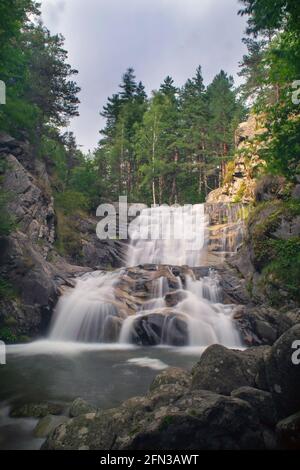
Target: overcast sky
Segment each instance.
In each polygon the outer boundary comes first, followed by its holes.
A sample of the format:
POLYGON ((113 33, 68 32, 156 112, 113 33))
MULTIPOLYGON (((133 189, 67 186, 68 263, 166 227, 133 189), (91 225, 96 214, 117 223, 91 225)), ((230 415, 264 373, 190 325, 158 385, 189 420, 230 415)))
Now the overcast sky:
POLYGON ((69 52, 69 63, 80 71, 77 80, 82 89, 80 96, 80 117, 72 120, 71 127, 84 150, 93 149, 99 140, 99 129, 105 125, 99 114, 108 97, 117 91, 123 72, 131 65, 135 70, 138 80, 142 80, 148 92, 159 87, 165 76, 171 75, 177 86, 182 86, 188 77, 192 77, 197 66, 202 65, 204 79, 206 84, 222 69, 236 77, 239 62, 245 50, 241 41, 245 27, 245 19, 236 15, 239 8, 238 0, 42 0, 42 16, 45 23, 52 33, 62 32, 66 39, 66 48, 69 52))

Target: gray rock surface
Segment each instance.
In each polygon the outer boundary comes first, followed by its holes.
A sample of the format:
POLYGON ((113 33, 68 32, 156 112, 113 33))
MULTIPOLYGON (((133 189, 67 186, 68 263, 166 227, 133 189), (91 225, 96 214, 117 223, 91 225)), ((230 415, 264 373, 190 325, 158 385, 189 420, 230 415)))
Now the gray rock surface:
POLYGON ((255 347, 244 351, 232 350, 228 349, 223 346, 215 344, 207 348, 202 355, 199 362, 193 368, 192 389, 203 389, 226 395, 230 395, 233 390, 245 386, 256 387, 256 377, 260 369, 263 365, 263 358, 269 349, 268 346, 255 347))

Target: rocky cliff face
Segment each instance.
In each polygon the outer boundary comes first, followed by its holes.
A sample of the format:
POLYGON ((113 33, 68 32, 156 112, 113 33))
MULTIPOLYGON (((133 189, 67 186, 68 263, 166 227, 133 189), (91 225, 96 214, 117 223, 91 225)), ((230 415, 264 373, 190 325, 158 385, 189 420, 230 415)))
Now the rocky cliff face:
POLYGON ((236 156, 234 160, 228 163, 226 173, 222 187, 215 190, 208 194, 207 203, 237 203, 235 202, 248 203, 253 201, 257 174, 260 168, 264 166, 264 162, 257 156, 258 145, 254 138, 263 131, 262 124, 256 116, 251 115, 247 121, 240 124, 237 129, 235 134, 236 156))
POLYGON ((25 142, 20 142, 3 133, 0 136, 0 157, 5 163, 2 178, 3 189, 9 196, 7 207, 9 215, 13 218, 15 228, 9 236, 0 238, 0 256, 1 264, 0 273, 1 279, 9 286, 8 293, 4 292, 0 301, 0 336, 6 341, 24 340, 28 337, 35 337, 43 333, 47 329, 53 308, 61 291, 63 285, 72 283, 69 278, 96 265, 103 267, 119 263, 119 247, 117 242, 103 242, 97 239, 95 232, 96 220, 87 217, 78 227, 80 243, 82 247, 81 267, 70 258, 66 260, 57 253, 55 246, 57 235, 56 227, 57 223, 51 187, 44 161, 33 158, 31 146, 25 142))

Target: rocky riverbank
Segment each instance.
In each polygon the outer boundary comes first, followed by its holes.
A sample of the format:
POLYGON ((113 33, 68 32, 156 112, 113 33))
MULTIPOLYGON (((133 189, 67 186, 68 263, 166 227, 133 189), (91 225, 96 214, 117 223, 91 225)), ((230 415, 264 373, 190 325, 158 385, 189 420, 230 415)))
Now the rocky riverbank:
POLYGON ((177 368, 170 368, 158 375, 152 384, 146 396, 131 398, 118 407, 110 410, 94 410, 86 405, 79 407, 79 411, 51 431, 43 447, 44 449, 163 450, 240 449, 263 449, 296 448, 300 445, 299 411, 300 407, 299 385, 300 381, 300 367, 292 362, 292 343, 300 337, 300 328, 298 324, 288 330, 271 346, 254 347, 244 351, 230 350, 219 345, 213 345, 206 349, 199 361, 190 373, 177 368))

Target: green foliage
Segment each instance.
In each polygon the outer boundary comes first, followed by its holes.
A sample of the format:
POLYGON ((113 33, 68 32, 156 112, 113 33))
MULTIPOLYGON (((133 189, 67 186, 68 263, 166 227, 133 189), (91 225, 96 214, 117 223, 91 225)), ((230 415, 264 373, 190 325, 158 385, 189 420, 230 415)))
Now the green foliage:
POLYGON ((3 341, 8 344, 12 344, 16 343, 18 339, 16 335, 12 332, 11 328, 7 327, 1 327, 0 330, 0 340, 3 341))
POLYGON ((279 29, 284 25, 285 25, 287 29, 294 29, 299 31, 300 25, 300 6, 298 0, 240 0, 240 3, 244 3, 244 8, 241 9, 239 13, 243 15, 249 15, 248 24, 248 34, 256 34, 274 30, 279 29))
POLYGON ((261 148, 258 153, 267 163, 267 172, 286 176, 289 180, 293 180, 300 168, 300 128, 299 105, 291 98, 294 91, 293 82, 300 77, 300 3, 293 0, 241 0, 245 5, 240 14, 248 14, 248 34, 253 34, 255 39, 247 38, 245 41, 248 46, 248 55, 244 57, 241 74, 247 79, 242 89, 255 99, 254 108, 257 113, 264 117, 265 132, 257 138, 261 148), (261 39, 256 39, 258 32, 261 39))
POLYGON ((247 187, 246 182, 244 181, 242 181, 238 190, 237 191, 235 196, 233 200, 234 203, 238 203, 242 201, 243 197, 245 194, 247 187))
POLYGON ((282 220, 289 221, 300 215, 300 201, 293 199, 288 200, 274 200, 261 203, 251 212, 248 222, 250 229, 250 235, 253 248, 253 261, 256 268, 262 275, 262 279, 261 283, 265 290, 268 297, 272 303, 277 304, 282 303, 282 296, 279 291, 287 293, 292 300, 299 301, 300 251, 300 237, 292 237, 288 239, 282 239, 275 235, 276 230, 281 226, 282 220))
POLYGON ((86 196, 82 193, 71 190, 67 190, 62 193, 56 193, 55 198, 56 207, 62 210, 67 214, 73 214, 79 210, 86 210, 88 207, 88 200, 86 196))
POLYGON ((2 277, 0 277, 0 299, 12 299, 16 297, 16 293, 13 287, 7 280, 2 277))
POLYGON ((106 118, 106 127, 101 132, 103 136, 94 155, 106 188, 106 197, 115 200, 119 194, 127 194, 132 202, 138 200, 148 203, 202 202, 210 190, 219 185, 226 160, 233 150, 233 130, 243 110, 233 89, 233 81, 222 70, 206 91, 203 81, 201 67, 198 67, 194 77, 188 80, 182 89, 177 89, 171 76, 167 76, 158 91, 153 92, 152 97, 147 100, 142 83, 136 84, 134 72, 131 68, 124 74, 121 86, 121 92, 110 97, 101 114, 106 118))
POLYGON ((49 124, 57 126, 64 126, 70 117, 78 115, 77 107, 79 102, 77 95, 80 89, 72 79, 77 72, 67 62, 67 52, 63 49, 64 41, 63 37, 59 35, 51 35, 41 22, 32 23, 33 15, 38 16, 40 12, 36 2, 28 0, 2 0, 0 9, 0 77, 6 83, 7 95, 6 105, 0 108, 0 127, 17 137, 26 135, 38 148, 49 124))
POLYGON ((235 162, 233 161, 229 161, 226 166, 225 175, 223 180, 223 184, 229 184, 232 182, 235 168, 235 162))
POLYGON ((270 239, 266 242, 266 246, 265 248, 271 256, 270 260, 271 260, 263 270, 263 283, 268 285, 272 290, 271 300, 273 304, 280 304, 282 301, 282 294, 279 292, 286 291, 291 299, 300 302, 299 280, 300 278, 300 237, 296 237, 288 240, 274 240, 270 239))
POLYGON ((57 232, 57 238, 55 244, 57 251, 63 256, 69 256, 72 260, 76 260, 80 261, 82 254, 82 250, 80 233, 76 224, 76 214, 73 214, 73 217, 67 216, 64 210, 57 208, 56 211, 57 224, 56 228, 57 232))

